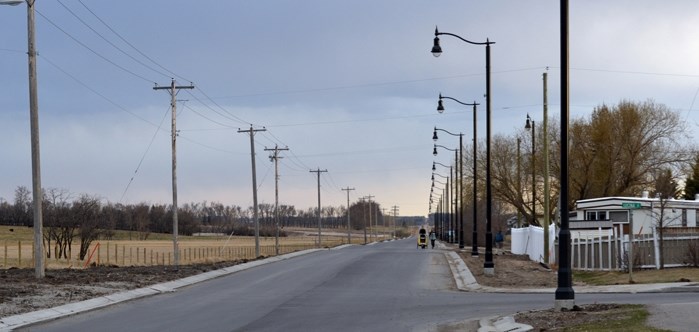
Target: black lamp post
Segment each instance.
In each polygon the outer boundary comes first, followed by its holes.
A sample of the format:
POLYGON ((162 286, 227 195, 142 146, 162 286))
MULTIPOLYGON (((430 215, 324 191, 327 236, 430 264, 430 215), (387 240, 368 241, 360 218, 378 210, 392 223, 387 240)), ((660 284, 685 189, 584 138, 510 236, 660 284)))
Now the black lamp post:
POLYGON ((448 230, 446 236, 447 242, 452 243, 451 236, 453 227, 452 222, 451 204, 449 204, 450 195, 450 191, 449 178, 446 179, 446 183, 441 182, 434 179, 434 176, 432 176, 432 186, 434 190, 435 186, 436 188, 435 183, 441 184, 445 187, 443 188, 436 187, 443 190, 442 201, 442 209, 444 214, 443 221, 447 226, 448 230))
POLYGON ((532 168, 532 217, 530 225, 536 225, 536 179, 535 162, 536 164, 535 151, 536 144, 535 141, 535 121, 531 120, 531 119, 528 113, 525 126, 526 131, 531 129, 532 137, 532 154, 531 158, 532 168))
POLYGON ((455 37, 467 43, 475 45, 484 45, 486 49, 486 141, 486 251, 484 263, 484 274, 489 275, 494 274, 494 266, 492 248, 493 243, 492 230, 492 199, 491 172, 491 155, 490 151, 491 145, 491 87, 490 52, 490 45, 495 43, 488 40, 484 42, 473 42, 451 33, 439 32, 436 27, 434 42, 432 50, 433 56, 438 57, 442 52, 439 37, 441 35, 446 35, 455 37))
MULTIPOLYGON (((478 257, 479 255, 478 249, 477 214, 477 111, 477 105, 480 105, 474 101, 473 103, 465 103, 451 97, 441 95, 441 92, 439 96, 437 111, 442 114, 445 109, 442 100, 445 99, 449 99, 466 106, 473 106, 473 220, 472 243, 472 249, 471 253, 472 257, 478 257)), ((461 142, 460 145, 462 148, 461 142)), ((436 131, 435 136, 436 138, 436 131)))
MULTIPOLYGON (((461 244, 459 248, 463 248, 463 227, 462 220, 463 212, 462 207, 460 211, 461 201, 461 193, 460 189, 462 184, 457 173, 460 172, 459 167, 459 149, 451 149, 441 145, 435 144, 433 151, 433 155, 435 156, 438 154, 437 147, 443 148, 443 149, 455 152, 455 160, 456 166, 453 173, 452 180, 455 188, 452 197, 454 201, 454 212, 456 216, 454 222, 455 226, 454 229, 456 232, 454 235, 454 242, 458 242, 461 244)), ((433 140, 436 135, 436 130, 433 135, 433 140)))
POLYGON ((459 137, 459 151, 457 157, 457 169, 458 169, 456 178, 457 182, 457 201, 459 202, 457 210, 458 211, 457 220, 459 232, 458 239, 460 249, 464 249, 464 236, 465 238, 464 229, 464 215, 463 192, 463 133, 455 134, 450 132, 446 130, 435 127, 433 134, 433 141, 437 142, 438 138, 437 131, 442 131, 450 135, 459 137))
POLYGON ((555 308, 559 310, 564 308, 569 310, 574 307, 574 291, 572 287, 572 276, 570 250, 571 237, 569 227, 568 202, 569 197, 568 158, 569 146, 568 144, 569 114, 569 42, 568 38, 569 34, 568 18, 569 8, 568 0, 560 0, 560 50, 561 80, 560 137, 561 141, 560 166, 560 204, 559 255, 558 286, 555 292, 555 308))

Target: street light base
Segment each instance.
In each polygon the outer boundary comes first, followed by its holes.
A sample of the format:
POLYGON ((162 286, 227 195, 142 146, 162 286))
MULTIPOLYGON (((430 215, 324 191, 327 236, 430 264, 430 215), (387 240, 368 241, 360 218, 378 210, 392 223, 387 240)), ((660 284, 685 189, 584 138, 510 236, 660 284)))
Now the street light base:
POLYGON ((484 268, 484 274, 489 276, 493 276, 495 274, 495 270, 494 267, 490 267, 492 268, 484 268))
POLYGON ((575 300, 573 299, 560 300, 556 299, 555 302, 554 310, 557 311, 567 311, 572 310, 575 306, 575 300))

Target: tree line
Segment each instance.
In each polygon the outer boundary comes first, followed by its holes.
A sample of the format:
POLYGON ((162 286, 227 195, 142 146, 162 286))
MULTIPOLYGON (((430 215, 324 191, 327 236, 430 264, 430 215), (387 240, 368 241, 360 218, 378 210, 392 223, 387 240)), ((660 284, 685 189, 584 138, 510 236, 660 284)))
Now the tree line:
MULTIPOLYGON (((72 193, 66 189, 54 188, 43 189, 42 211, 44 231, 44 241, 48 257, 67 258, 73 241, 79 241, 80 247, 79 258, 84 259, 90 244, 97 239, 112 239, 116 230, 127 231, 129 239, 146 240, 151 233, 172 233, 172 205, 143 203, 131 204, 112 203, 93 195, 72 193)), ((178 230, 180 235, 191 235, 199 232, 244 235, 254 235, 253 206, 245 207, 205 201, 197 203, 187 203, 178 207, 178 230)), ((0 224, 33 227, 32 193, 26 186, 20 186, 15 189, 13 202, 0 201, 0 224)), ((314 228, 318 226, 317 208, 298 209, 292 205, 280 204, 278 210, 282 237, 286 235, 283 230, 286 227, 314 228)), ((352 205, 352 228, 359 229, 370 226, 369 215, 360 213, 361 208, 371 212, 372 225, 386 224, 379 204, 373 203, 370 210, 367 202, 360 202, 352 205)), ((343 206, 323 206, 321 210, 321 221, 323 229, 347 229, 347 209, 343 206)), ((258 217, 261 236, 275 236, 275 223, 274 204, 258 204, 258 217)))
MULTIPOLYGON (((569 201, 563 202, 568 210, 574 210, 576 200, 609 196, 640 196, 643 191, 664 192, 659 188, 670 182, 687 184, 686 188, 677 190, 674 196, 679 197, 686 193, 689 199, 694 199, 694 194, 699 192, 699 156, 696 144, 690 141, 690 133, 680 113, 654 101, 635 102, 624 100, 615 105, 602 104, 594 108, 589 115, 571 120, 569 127, 569 201)), ((491 173, 493 197, 493 231, 506 227, 505 221, 519 215, 523 223, 540 226, 543 214, 548 214, 552 221, 557 214, 560 189, 560 154, 561 146, 559 121, 551 117, 546 133, 542 129, 542 121, 536 121, 536 145, 532 156, 532 132, 524 129, 524 119, 521 127, 514 134, 493 136, 491 143, 491 173), (544 211, 544 137, 549 141, 549 162, 550 202, 548 211, 544 211), (533 216, 534 205, 537 213, 533 216)), ((468 231, 472 226, 473 145, 464 147, 464 192, 465 218, 468 231)), ((475 176, 478 186, 478 220, 485 220, 485 185, 486 157, 485 142, 478 142, 477 158, 478 172, 475 176)), ((479 222, 479 233, 484 232, 485 222, 479 222)))

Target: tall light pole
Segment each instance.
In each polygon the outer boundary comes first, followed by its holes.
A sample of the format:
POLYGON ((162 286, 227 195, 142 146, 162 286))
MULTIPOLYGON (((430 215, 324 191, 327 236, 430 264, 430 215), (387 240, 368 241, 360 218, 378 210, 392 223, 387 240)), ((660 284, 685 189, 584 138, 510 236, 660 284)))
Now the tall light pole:
POLYGON ((535 150, 536 145, 535 140, 535 121, 531 120, 531 119, 528 113, 525 126, 526 131, 531 129, 532 137, 532 149, 531 153, 532 175, 532 217, 530 225, 536 225, 536 170, 535 163, 536 165, 535 150))
MULTIPOLYGON (((45 277, 45 273, 43 245, 42 191, 41 182, 40 151, 39 126, 37 77, 36 64, 35 35, 35 10, 34 8, 35 0, 26 0, 27 8, 28 53, 29 106, 30 118, 30 136, 32 171, 33 216, 35 277, 40 279, 45 277)), ((8 5, 15 6, 25 1, 13 0, 1 0, 0 5, 8 5)))
POLYGON ((455 134, 446 130, 435 127, 433 134, 433 141, 437 142, 438 138, 437 131, 441 131, 453 136, 459 136, 459 146, 456 164, 458 170, 456 178, 457 182, 457 200, 459 203, 457 208, 458 212, 457 221, 459 225, 458 227, 459 231, 458 241, 460 250, 464 248, 464 240, 465 236, 464 227, 464 215, 463 192, 463 133, 455 134))
POLYGON ((492 196, 491 173, 491 79, 490 56, 490 45, 495 43, 488 40, 484 42, 473 42, 451 33, 439 32, 436 27, 434 42, 431 53, 437 58, 442 52, 439 37, 441 35, 446 35, 455 37, 467 43, 475 45, 484 45, 486 49, 486 250, 484 262, 484 273, 487 275, 494 275, 494 267, 492 247, 493 243, 492 230, 492 196))
POLYGON ((569 73, 569 24, 568 20, 569 6, 568 0, 560 0, 560 50, 561 80, 560 137, 561 141, 560 166, 560 208, 559 253, 559 264, 557 288, 555 292, 555 308, 559 310, 564 309, 572 309, 576 303, 572 283, 572 276, 570 250, 571 239, 569 225, 568 203, 569 197, 568 159, 569 139, 568 133, 569 127, 569 73))
MULTIPOLYGON (((440 212, 440 217, 439 215, 441 226, 442 224, 441 228, 442 234, 439 235, 441 236, 440 240, 444 240, 444 231, 445 227, 444 226, 445 220, 443 210, 439 210, 440 212)), ((450 166, 434 161, 433 162, 432 167, 432 171, 435 172, 436 170, 436 165, 440 165, 441 166, 449 169, 451 174, 451 172, 452 166, 450 166)), ((441 207, 441 205, 442 197, 440 197, 439 203, 439 207, 441 207)))
MULTIPOLYGON (((518 136, 517 139, 517 168, 516 172, 517 176, 517 194, 520 199, 521 199, 522 195, 521 184, 521 140, 518 136)), ((518 208, 517 217, 517 228, 521 227, 521 213, 519 209, 518 208)))
POLYGON ((446 215, 445 221, 447 225, 448 230, 447 231, 446 238, 448 243, 453 243, 453 228, 451 208, 452 208, 450 200, 450 192, 449 177, 446 178, 446 183, 441 182, 436 180, 432 176, 432 188, 443 189, 442 202, 442 209, 446 215), (435 183, 441 184, 445 187, 442 188, 436 187, 435 183))
POLYGON ((257 197, 256 170, 255 156, 254 141, 254 136, 256 132, 265 131, 267 130, 265 128, 259 129, 253 129, 252 124, 249 130, 243 130, 239 129, 237 133, 249 133, 250 139, 251 152, 252 174, 253 203, 253 212, 255 240, 255 257, 260 257, 259 231, 258 206, 257 197))
MULTIPOLYGON (((460 104, 473 107, 473 157, 472 155, 473 163, 472 169, 473 175, 473 217, 472 244, 471 257, 479 257, 478 246, 478 240, 477 221, 478 215, 477 211, 478 199, 477 190, 478 192, 477 181, 477 105, 480 105, 474 101, 473 103, 465 103, 455 98, 444 96, 440 92, 437 110, 440 114, 444 112, 445 109, 442 100, 447 99, 452 100, 460 104)), ((463 158, 461 162, 463 163, 463 158)))
MULTIPOLYGON (((455 154, 455 165, 454 170, 452 174, 452 184, 454 185, 454 189, 452 197, 454 201, 454 213, 455 217, 454 223, 455 227, 454 228, 455 232, 454 239, 453 243, 459 243, 464 240, 460 239, 463 235, 463 233, 460 229, 462 225, 461 218, 463 218, 462 213, 459 213, 459 205, 461 201, 461 197, 456 196, 461 196, 459 192, 459 178, 457 173, 459 173, 459 149, 451 149, 441 145, 434 144, 433 153, 434 157, 438 155, 437 147, 439 147, 449 151, 453 151, 455 154)), ((433 141, 436 134, 436 130, 433 136, 433 141)))

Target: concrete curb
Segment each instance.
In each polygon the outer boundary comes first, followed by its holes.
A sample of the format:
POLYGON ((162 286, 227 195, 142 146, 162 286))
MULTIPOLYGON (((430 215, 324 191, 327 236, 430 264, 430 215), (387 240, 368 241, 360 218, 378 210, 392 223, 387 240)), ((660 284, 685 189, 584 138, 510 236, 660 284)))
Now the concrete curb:
MULTIPOLYGON (((442 243, 438 242, 436 246, 439 249, 446 250, 444 253, 457 286, 458 290, 473 292, 506 293, 514 294, 523 293, 537 293, 554 294, 557 288, 524 288, 518 289, 493 287, 480 285, 475 278, 460 255, 452 249, 442 243)), ((699 292, 699 283, 693 282, 679 282, 677 283, 649 284, 619 285, 599 286, 574 286, 575 293, 627 293, 631 294, 638 293, 683 292, 699 292)), ((513 316, 492 316, 479 319, 473 319, 461 323, 464 324, 472 324, 477 320, 479 327, 478 332, 515 331, 532 331, 532 326, 515 322, 513 316)))
POLYGON ((71 315, 103 308, 111 305, 158 294, 177 291, 177 289, 251 268, 276 262, 324 250, 337 250, 345 248, 353 245, 345 245, 334 248, 326 249, 310 249, 248 262, 180 279, 153 285, 147 287, 125 291, 87 300, 22 314, 0 318, 0 332, 10 331, 14 329, 71 315))

